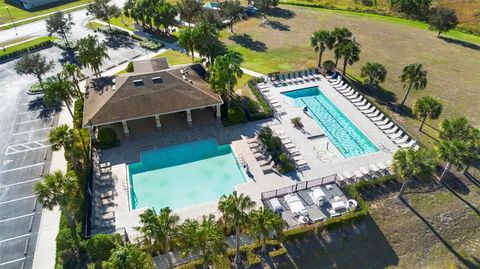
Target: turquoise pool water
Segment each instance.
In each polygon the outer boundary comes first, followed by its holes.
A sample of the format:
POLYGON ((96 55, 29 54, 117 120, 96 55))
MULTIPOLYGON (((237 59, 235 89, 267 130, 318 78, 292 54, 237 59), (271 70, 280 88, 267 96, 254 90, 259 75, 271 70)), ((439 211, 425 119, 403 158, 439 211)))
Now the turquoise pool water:
POLYGON ((131 201, 132 209, 148 207, 154 207, 158 210, 169 205, 170 209, 179 209, 219 199, 221 195, 230 193, 234 190, 233 186, 246 182, 243 174, 229 145, 217 145, 215 138, 167 147, 141 153, 140 162, 128 164, 131 189, 131 201))
POLYGON ((322 93, 317 86, 283 93, 284 95, 293 99, 296 106, 304 107, 308 108, 308 113, 322 128, 330 139, 341 153, 346 158, 362 155, 378 151, 378 149, 362 131, 354 124, 350 120, 345 114, 322 93))

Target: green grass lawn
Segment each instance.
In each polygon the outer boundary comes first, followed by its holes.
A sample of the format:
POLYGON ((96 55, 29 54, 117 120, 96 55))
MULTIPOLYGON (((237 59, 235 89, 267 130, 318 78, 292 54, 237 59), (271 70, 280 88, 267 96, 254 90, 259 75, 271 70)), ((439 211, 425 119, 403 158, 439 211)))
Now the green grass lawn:
POLYGON ((37 9, 29 10, 22 9, 17 6, 6 3, 5 0, 2 0, 0 4, 0 24, 3 24, 11 22, 8 12, 6 7, 8 7, 14 21, 44 14, 67 8, 75 7, 76 6, 89 3, 91 0, 66 1, 60 1, 41 7, 37 9))
POLYGON ((22 37, 9 40, 5 42, 1 42, 0 45, 1 46, 6 46, 14 44, 21 42, 30 38, 31 37, 26 36, 24 37, 22 37))
MULTIPOLYGON (((480 108, 477 104, 480 97, 478 89, 480 82, 480 60, 479 45, 473 45, 451 39, 440 39, 420 23, 396 18, 359 13, 281 5, 279 10, 270 13, 270 25, 260 26, 261 20, 256 18, 240 22, 234 26, 235 35, 226 31, 222 32, 222 39, 230 49, 243 53, 245 60, 243 67, 262 73, 277 71, 287 71, 316 66, 318 56, 309 45, 309 39, 313 31, 324 28, 347 27, 354 33, 356 39, 361 45, 360 61, 347 68, 347 73, 354 77, 359 77, 362 64, 373 61, 383 63, 386 67, 388 72, 383 91, 372 90, 365 93, 378 98, 378 102, 387 108, 403 97, 404 89, 398 78, 404 65, 411 63, 422 63, 428 72, 428 85, 426 90, 418 92, 413 91, 407 101, 407 106, 411 108, 417 98, 427 94, 436 96, 444 102, 444 111, 442 118, 466 115, 474 125, 480 125, 480 108)), ((426 145, 433 145, 436 141, 428 136, 436 137, 439 120, 431 122, 425 129, 426 134, 417 131, 420 123, 407 110, 404 116, 391 112, 389 113, 426 145)), ((480 42, 479 36, 454 33, 466 37, 471 40, 480 42)), ((323 60, 333 59, 333 52, 324 53, 323 60)))
POLYGON ((1 50, 0 51, 0 56, 1 56, 15 52, 26 48, 30 47, 47 42, 47 41, 57 39, 54 37, 40 37, 20 44, 5 48, 5 51, 1 50))
MULTIPOLYGON (((189 56, 183 53, 169 49, 169 50, 166 51, 155 56, 154 58, 163 58, 163 57, 167 58, 168 62, 170 66, 178 65, 187 64, 191 63, 191 56, 189 56)), ((199 63, 201 59, 195 58, 195 62, 199 63)))
POLYGON ((114 25, 118 26, 122 28, 127 29, 131 31, 134 31, 133 22, 135 21, 131 18, 123 15, 116 18, 111 18, 110 21, 111 24, 114 25))
POLYGON ((85 24, 85 28, 86 27, 90 29, 95 30, 105 25, 102 24, 94 21, 89 21, 89 22, 85 24))

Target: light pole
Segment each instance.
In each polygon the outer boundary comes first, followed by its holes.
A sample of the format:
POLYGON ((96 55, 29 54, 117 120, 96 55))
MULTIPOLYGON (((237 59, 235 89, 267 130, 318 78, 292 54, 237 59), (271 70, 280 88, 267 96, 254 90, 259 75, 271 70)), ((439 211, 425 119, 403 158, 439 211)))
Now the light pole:
POLYGON ((6 6, 7 11, 11 20, 15 30, 15 34, 18 35, 18 34, 15 23, 14 22, 13 18, 9 10, 8 6, 6 6))

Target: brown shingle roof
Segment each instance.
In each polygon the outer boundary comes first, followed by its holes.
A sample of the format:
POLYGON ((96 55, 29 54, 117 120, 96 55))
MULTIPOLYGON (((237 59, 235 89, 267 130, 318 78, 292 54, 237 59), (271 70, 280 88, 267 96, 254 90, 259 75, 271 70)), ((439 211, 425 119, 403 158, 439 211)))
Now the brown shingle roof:
POLYGON ((134 73, 142 73, 153 72, 167 69, 170 67, 166 58, 162 57, 163 58, 155 58, 144 60, 134 61, 133 64, 134 69, 134 73))
POLYGON ((158 114, 165 114, 180 111, 211 106, 224 103, 219 95, 213 92, 204 79, 205 71, 201 65, 197 64, 184 67, 170 68, 165 70, 154 72, 138 74, 125 74, 117 76, 113 87, 113 78, 109 77, 91 79, 87 80, 87 86, 83 121, 83 125, 87 127, 100 125, 152 116, 158 114), (182 69, 188 70, 187 80, 183 80, 182 69))

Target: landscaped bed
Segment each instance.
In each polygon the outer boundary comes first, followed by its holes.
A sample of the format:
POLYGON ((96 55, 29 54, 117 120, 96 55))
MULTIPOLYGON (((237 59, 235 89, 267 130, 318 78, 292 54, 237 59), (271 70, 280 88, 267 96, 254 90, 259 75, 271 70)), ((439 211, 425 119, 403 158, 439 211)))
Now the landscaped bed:
POLYGON ((52 44, 52 40, 53 40, 57 39, 54 37, 41 37, 15 45, 5 48, 5 50, 0 50, 0 62, 3 61, 13 58, 17 57, 29 51, 33 51, 34 50, 39 49, 53 45, 52 44))

